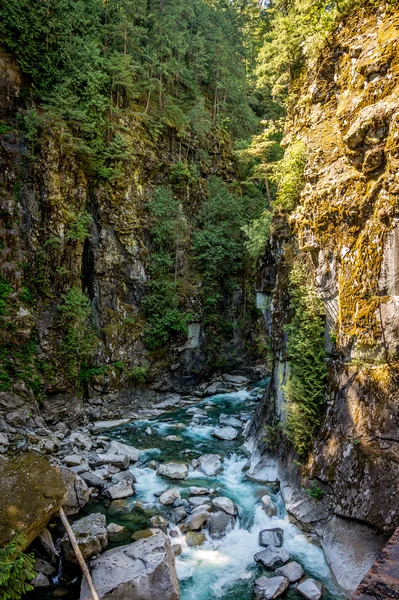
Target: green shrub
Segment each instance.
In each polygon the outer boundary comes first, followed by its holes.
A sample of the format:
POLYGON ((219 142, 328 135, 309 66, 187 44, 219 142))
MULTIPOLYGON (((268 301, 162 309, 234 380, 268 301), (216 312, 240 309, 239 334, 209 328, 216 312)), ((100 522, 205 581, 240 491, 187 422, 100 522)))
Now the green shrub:
POLYGON ((62 366, 68 378, 72 381, 77 381, 81 370, 81 366, 86 363, 95 342, 95 338, 94 333, 89 321, 91 310, 90 301, 79 288, 73 286, 62 298, 62 303, 59 307, 59 311, 61 316, 61 324, 64 330, 64 334, 60 348, 60 357, 62 361, 62 366))
POLYGON ((290 368, 289 376, 284 389, 286 403, 285 407, 287 419, 286 424, 286 430, 287 436, 300 456, 305 456, 308 452, 315 432, 320 425, 322 412, 325 404, 325 392, 327 377, 327 371, 324 332, 324 309, 322 301, 312 283, 308 281, 308 271, 303 264, 297 263, 292 270, 290 277, 291 310, 293 314, 291 322, 284 328, 288 336, 287 345, 287 356, 290 368))
POLYGON ((83 243, 90 234, 88 227, 92 222, 92 215, 86 212, 83 212, 78 215, 70 225, 65 238, 76 241, 83 243))
POLYGON ((324 490, 317 485, 316 481, 313 481, 311 487, 306 490, 306 493, 313 499, 317 501, 321 500, 325 494, 324 490))
POLYGON ((296 206, 299 200, 305 182, 304 177, 304 171, 306 164, 306 148, 303 141, 298 141, 291 145, 285 152, 283 159, 275 164, 274 174, 274 178, 278 185, 277 195, 274 204, 274 208, 280 208, 286 211, 291 212, 296 206))
POLYGON ((33 578, 38 574, 32 569, 35 559, 33 554, 24 554, 20 549, 24 542, 24 538, 20 535, 16 535, 8 545, 0 549, 0 600, 19 600, 25 594, 34 588, 27 582, 33 578))
POLYGON ((255 260, 259 259, 265 251, 266 244, 269 239, 272 215, 271 211, 266 209, 259 218, 254 220, 250 224, 243 227, 243 230, 247 238, 245 245, 247 251, 250 257, 255 260))
POLYGON ((138 382, 143 383, 147 378, 149 371, 149 367, 143 366, 135 366, 128 372, 128 376, 138 382))

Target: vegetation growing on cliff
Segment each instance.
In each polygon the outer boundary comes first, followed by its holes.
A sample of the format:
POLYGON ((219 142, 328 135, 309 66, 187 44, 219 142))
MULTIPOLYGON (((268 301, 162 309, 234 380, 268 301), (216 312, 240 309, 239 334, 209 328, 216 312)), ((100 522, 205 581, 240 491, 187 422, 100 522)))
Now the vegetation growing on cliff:
POLYGON ((20 549, 23 537, 16 535, 9 544, 0 549, 0 600, 19 600, 23 595, 34 588, 28 582, 34 578, 37 574, 33 569, 35 559, 33 554, 24 554, 20 549))
POLYGON ((291 321, 285 328, 287 336, 287 356, 290 368, 289 376, 284 391, 286 402, 286 430, 287 436, 300 456, 305 456, 309 450, 314 434, 320 424, 325 401, 327 370, 324 331, 324 310, 322 301, 309 276, 309 272, 304 263, 296 262, 290 274, 290 306, 292 313, 291 321))

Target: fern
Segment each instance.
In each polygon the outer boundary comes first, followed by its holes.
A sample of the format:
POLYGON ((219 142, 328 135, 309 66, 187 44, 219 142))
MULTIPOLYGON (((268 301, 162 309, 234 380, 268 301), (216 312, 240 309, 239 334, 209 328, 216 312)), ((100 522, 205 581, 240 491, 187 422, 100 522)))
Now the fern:
POLYGON ((34 554, 24 554, 20 549, 26 539, 21 535, 16 535, 8 545, 0 549, 0 600, 19 600, 22 595, 33 589, 33 586, 27 583, 38 574, 33 570, 34 558, 34 554))

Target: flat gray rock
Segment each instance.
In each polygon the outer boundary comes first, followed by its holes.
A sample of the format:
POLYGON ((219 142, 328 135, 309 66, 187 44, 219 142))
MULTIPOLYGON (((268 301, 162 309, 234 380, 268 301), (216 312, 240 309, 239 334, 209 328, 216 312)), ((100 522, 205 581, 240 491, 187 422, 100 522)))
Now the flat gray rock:
POLYGON ((209 496, 189 496, 188 500, 191 506, 196 507, 200 506, 204 504, 210 503, 211 501, 209 496))
POLYGON ((105 430, 115 428, 128 423, 130 422, 130 419, 118 419, 116 420, 112 420, 96 421, 94 424, 95 429, 100 430, 105 430))
POLYGON ((212 505, 216 508, 225 512, 230 515, 234 516, 238 514, 238 510, 237 507, 234 502, 230 499, 226 497, 220 496, 221 497, 217 497, 212 500, 212 505))
POLYGON ((281 547, 283 542, 284 534, 283 529, 279 528, 272 528, 270 529, 265 529, 259 533, 259 544, 265 547, 270 546, 281 547))
POLYGON ((276 569, 274 574, 287 578, 290 583, 293 583, 300 580, 304 576, 304 572, 300 564, 294 561, 276 569))
POLYGON ((233 427, 226 426, 228 427, 218 427, 213 431, 211 435, 216 438, 225 441, 230 441, 234 440, 238 437, 239 433, 239 431, 233 427))
MULTIPOLYGON (((108 535, 106 527, 106 520, 105 515, 98 513, 92 513, 92 514, 77 521, 72 525, 72 529, 76 537, 77 542, 83 556, 86 560, 96 554, 99 554, 108 544, 108 535)), ((61 541, 61 546, 67 559, 73 562, 77 563, 77 559, 67 534, 65 534, 61 541)))
POLYGON ((130 459, 130 463, 134 463, 138 461, 140 457, 140 451, 132 446, 117 441, 113 439, 109 444, 107 448, 107 453, 114 454, 120 454, 127 455, 130 459))
POLYGON ((180 480, 184 479, 188 476, 189 470, 187 465, 183 463, 173 462, 169 462, 160 465, 157 471, 157 475, 161 475, 167 477, 171 479, 180 480))
POLYGON ((235 417, 228 415, 222 413, 219 418, 219 421, 220 425, 233 427, 235 428, 242 429, 243 424, 240 420, 235 417))
POLYGON ((255 554, 254 559, 256 562, 261 563, 264 567, 268 568, 272 568, 278 565, 286 563, 290 560, 290 556, 287 550, 282 548, 278 548, 273 546, 268 546, 266 549, 255 554))
POLYGON ((198 467, 201 472, 210 477, 214 476, 223 471, 224 469, 222 462, 222 457, 218 454, 207 454, 201 455, 198 459, 199 465, 198 467))
POLYGON ((284 577, 279 576, 270 578, 266 577, 262 577, 255 581, 254 591, 256 600, 272 600, 282 595, 285 591, 289 585, 289 581, 284 577))
MULTIPOLYGON (((151 530, 155 533, 149 537, 124 546, 107 551, 99 557, 91 561, 90 565, 91 575, 100 600, 179 600, 179 585, 176 574, 173 549, 167 536, 158 530, 151 530)), ((81 589, 80 600, 91 600, 91 595, 85 578, 83 576, 81 589)))
POLYGON ((309 578, 297 585, 297 590, 302 596, 308 600, 318 600, 321 598, 323 587, 321 583, 313 579, 309 578))
POLYGON ((159 498, 159 502, 163 505, 170 505, 174 504, 175 501, 181 498, 181 496, 180 491, 176 488, 172 488, 162 493, 159 498))
POLYGON ((185 520, 180 527, 182 532, 190 531, 194 531, 200 529, 205 522, 209 519, 210 513, 206 510, 199 510, 198 512, 194 513, 185 520))
POLYGON ((210 536, 215 539, 219 539, 223 537, 229 529, 233 528, 235 523, 235 519, 233 517, 222 511, 220 511, 211 514, 209 519, 207 523, 207 526, 210 536))
POLYGON ((119 468, 125 470, 127 469, 130 463, 130 457, 126 454, 104 453, 89 455, 89 462, 90 466, 94 467, 98 467, 104 465, 111 465, 119 468))
POLYGON ((131 481, 127 479, 123 479, 123 480, 111 486, 105 490, 104 494, 112 500, 117 500, 126 498, 132 496, 134 493, 134 489, 131 481))

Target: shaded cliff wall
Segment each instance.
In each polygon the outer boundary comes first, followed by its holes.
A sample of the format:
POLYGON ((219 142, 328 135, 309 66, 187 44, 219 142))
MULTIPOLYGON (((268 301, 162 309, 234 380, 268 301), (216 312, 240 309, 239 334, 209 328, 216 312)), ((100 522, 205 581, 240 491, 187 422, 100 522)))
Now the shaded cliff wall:
POLYGON ((276 286, 271 294, 266 284, 264 292, 270 294, 272 303, 271 330, 275 364, 271 384, 257 416, 258 440, 265 452, 278 452, 282 490, 291 513, 321 535, 324 548, 340 582, 352 590, 367 570, 383 540, 376 531, 391 534, 399 522, 399 501, 397 493, 399 481, 398 305, 399 129, 399 12, 386 6, 371 10, 359 10, 340 24, 321 57, 297 82, 286 125, 285 145, 302 139, 306 146, 305 186, 297 207, 290 213, 276 215, 272 229, 271 252, 265 259, 266 266, 275 264, 276 286), (298 260, 306 263, 309 274, 324 302, 329 375, 326 406, 308 459, 299 461, 285 440, 284 386, 289 376, 284 325, 291 319, 288 280, 293 264, 298 260), (311 499, 304 489, 310 487, 312 480, 321 489, 319 501, 311 499), (352 545, 348 561, 337 557, 339 547, 348 549, 352 545))
MULTIPOLYGON (((1 165, 0 188, 1 300, 1 343, 0 402, 1 416, 8 415, 8 425, 23 425, 41 411, 49 421, 78 420, 86 413, 92 418, 123 416, 154 403, 169 392, 185 391, 193 384, 210 375, 213 367, 207 354, 208 339, 203 312, 204 301, 200 275, 191 258, 180 252, 178 269, 182 276, 183 310, 191 314, 187 335, 178 335, 163 348, 151 351, 145 343, 146 319, 141 306, 150 281, 149 258, 154 248, 147 202, 158 186, 167 186, 181 202, 187 226, 192 228, 204 201, 208 178, 216 175, 228 183, 235 179, 236 166, 230 136, 219 131, 211 132, 204 143, 194 137, 179 142, 171 129, 154 140, 140 116, 122 116, 126 142, 131 150, 129 161, 123 168, 123 176, 114 181, 101 183, 88 176, 70 142, 64 139, 62 130, 48 118, 34 119, 41 110, 29 102, 29 85, 9 56, 0 52, 0 159, 1 165), (70 318, 59 310, 70 288, 81 289, 90 301, 90 323, 94 339, 90 352, 89 371, 83 374, 78 385, 68 374, 62 349, 70 318), (198 176, 191 182, 171 174, 176 163, 182 165, 182 158, 196 167, 198 176), (81 215, 91 217, 88 223, 78 221, 81 215), (77 227, 89 229, 89 235, 80 234, 77 227)), ((237 285, 224 297, 222 321, 228 324, 220 350, 220 369, 238 368, 250 374, 255 356, 253 351, 257 328, 261 327, 249 281, 237 285)), ((84 309, 78 296, 76 310, 84 309)))

